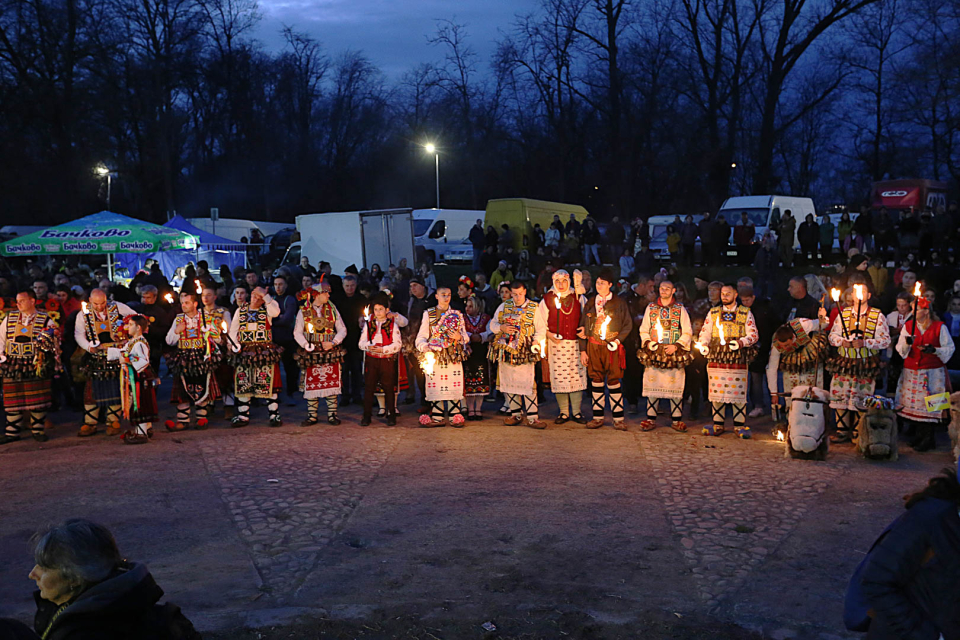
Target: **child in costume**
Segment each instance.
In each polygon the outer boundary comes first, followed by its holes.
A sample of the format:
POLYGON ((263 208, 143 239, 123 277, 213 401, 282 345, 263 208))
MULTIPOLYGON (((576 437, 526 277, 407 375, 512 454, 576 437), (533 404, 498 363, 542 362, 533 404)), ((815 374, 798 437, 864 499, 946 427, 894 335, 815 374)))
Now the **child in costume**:
POLYGON ((123 443, 134 445, 147 443, 152 432, 152 424, 157 418, 156 386, 159 382, 150 364, 150 347, 143 334, 149 325, 149 319, 139 314, 125 317, 125 327, 130 339, 121 347, 110 347, 107 351, 107 360, 120 362, 120 392, 123 417, 129 421, 132 428, 123 433, 123 443))
POLYGON ((397 365, 397 357, 402 345, 399 325, 388 316, 390 302, 386 295, 378 294, 371 300, 372 316, 363 323, 358 346, 364 353, 364 395, 363 414, 360 425, 368 427, 371 423, 375 390, 378 384, 383 388, 385 395, 388 427, 396 425, 395 385, 398 372, 397 365))
POLYGON ((426 399, 432 409, 430 415, 423 414, 420 418, 420 426, 441 426, 445 424, 445 413, 449 415, 451 426, 463 427, 465 420, 463 413, 464 383, 463 363, 467 356, 465 346, 469 340, 462 312, 451 308, 451 292, 449 288, 440 286, 436 293, 438 305, 424 312, 416 340, 416 348, 421 355, 420 365, 426 376, 426 399))

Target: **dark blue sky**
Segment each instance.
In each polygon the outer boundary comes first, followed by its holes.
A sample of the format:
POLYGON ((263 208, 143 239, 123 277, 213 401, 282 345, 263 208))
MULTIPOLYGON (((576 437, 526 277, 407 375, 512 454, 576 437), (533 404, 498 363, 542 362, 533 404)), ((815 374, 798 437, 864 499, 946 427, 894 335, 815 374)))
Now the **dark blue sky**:
POLYGON ((329 55, 348 49, 362 50, 392 80, 416 64, 440 59, 442 53, 427 43, 427 37, 433 35, 437 19, 450 19, 467 24, 470 44, 479 55, 480 70, 485 71, 499 34, 498 30, 509 31, 517 13, 529 13, 538 6, 536 0, 260 0, 263 18, 255 35, 271 49, 282 47, 281 29, 284 24, 310 34, 323 44, 329 55))

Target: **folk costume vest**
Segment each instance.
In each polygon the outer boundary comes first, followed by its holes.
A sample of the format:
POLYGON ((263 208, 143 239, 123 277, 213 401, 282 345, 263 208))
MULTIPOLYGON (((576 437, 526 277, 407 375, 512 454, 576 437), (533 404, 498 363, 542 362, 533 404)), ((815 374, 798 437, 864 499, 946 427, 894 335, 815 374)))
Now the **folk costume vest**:
POLYGON ((333 305, 327 301, 318 312, 317 308, 312 305, 302 308, 302 313, 304 325, 304 335, 311 344, 317 345, 323 342, 331 342, 336 334, 336 323, 337 313, 333 305))
POLYGON ((547 308, 547 328, 549 332, 559 335, 565 340, 576 340, 581 314, 581 308, 578 295, 570 289, 565 297, 561 297, 554 291, 548 292, 544 297, 544 302, 547 308), (560 300, 559 309, 556 303, 560 300))
POLYGON ((683 306, 675 302, 668 306, 662 306, 658 301, 651 303, 647 308, 646 313, 650 318, 650 334, 652 340, 657 341, 657 333, 655 328, 658 318, 664 330, 664 344, 673 344, 679 342, 682 333, 681 320, 683 306))
MULTIPOLYGON (((940 334, 943 323, 939 321, 933 321, 927 329, 921 333, 919 325, 916 327, 913 344, 908 355, 904 360, 904 368, 913 370, 936 369, 944 368, 944 364, 935 353, 924 353, 920 350, 925 346, 940 347, 940 334)), ((910 323, 906 326, 910 329, 914 326, 910 323)))
POLYGON ((750 308, 739 304, 735 310, 727 311, 722 306, 711 309, 704 322, 709 324, 712 332, 707 359, 710 364, 745 365, 753 361, 758 352, 756 345, 732 350, 720 343, 720 334, 717 323, 723 328, 723 335, 726 345, 729 345, 730 341, 745 337, 747 321, 750 313, 750 308))
POLYGON ((503 303, 503 307, 497 317, 499 324, 511 324, 519 328, 519 333, 512 335, 502 332, 497 334, 488 351, 488 360, 514 365, 520 365, 540 361, 540 356, 534 353, 531 349, 535 332, 535 316, 538 304, 528 300, 518 307, 512 299, 503 303))
MULTIPOLYGON (((874 338, 878 324, 886 321, 880 310, 871 306, 865 318, 860 320, 860 329, 863 333, 865 340, 874 338)), ((838 347, 838 353, 841 357, 850 358, 872 358, 879 356, 879 350, 863 347, 858 349, 851 347, 838 347)), ((846 328, 846 336, 852 336, 857 327, 857 321, 855 313, 855 306, 844 308, 840 319, 846 328)))
POLYGON ((247 303, 238 308, 237 313, 239 320, 238 340, 240 344, 263 343, 268 343, 272 342, 272 333, 270 321, 267 312, 266 305, 262 305, 258 310, 251 309, 247 303))
POLYGON ((441 365, 462 363, 467 357, 466 345, 459 341, 454 341, 451 337, 455 334, 459 335, 463 324, 463 316, 460 312, 450 308, 445 312, 441 311, 438 306, 427 310, 430 332, 429 342, 431 346, 440 346, 440 351, 430 351, 441 365))
POLYGON ((829 350, 829 344, 826 336, 823 332, 819 332, 812 336, 803 329, 800 319, 790 320, 788 324, 795 334, 795 339, 787 343, 777 343, 780 351, 779 369, 786 372, 795 373, 804 373, 816 369, 826 357, 829 350))
POLYGON ((116 303, 108 301, 105 313, 106 319, 101 319, 97 313, 91 310, 84 325, 88 341, 93 342, 98 341, 103 345, 110 345, 121 342, 127 338, 123 325, 123 318, 116 303))
MULTIPOLYGON (((383 322, 379 330, 381 335, 381 346, 386 347, 392 343, 392 338, 394 321, 388 317, 383 322)), ((372 345, 377 333, 376 318, 371 315, 364 328, 368 342, 372 345)), ((398 354, 380 355, 372 354, 368 352, 366 356, 370 357, 385 358, 395 358, 398 354)))
POLYGON ((30 321, 23 325, 23 314, 18 310, 13 310, 7 316, 7 324, 5 354, 9 357, 23 358, 34 357, 39 349, 37 342, 38 338, 44 330, 50 318, 46 312, 38 310, 30 321))
POLYGON ((190 317, 185 313, 180 313, 174 322, 180 322, 184 329, 178 340, 177 348, 181 350, 205 349, 204 337, 201 328, 201 318, 199 312, 194 317, 190 317), (188 323, 188 319, 192 322, 194 322, 193 327, 188 323))

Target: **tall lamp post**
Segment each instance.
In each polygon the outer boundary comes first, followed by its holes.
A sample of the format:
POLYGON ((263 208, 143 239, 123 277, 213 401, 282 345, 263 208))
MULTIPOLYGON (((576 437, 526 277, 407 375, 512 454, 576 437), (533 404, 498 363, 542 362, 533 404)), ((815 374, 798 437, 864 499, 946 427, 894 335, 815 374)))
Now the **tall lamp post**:
POLYGON ((435 156, 436 191, 436 208, 440 210, 440 201, 439 178, 439 154, 436 146, 432 143, 426 143, 424 148, 428 154, 434 154, 435 156))
POLYGON ((100 165, 95 169, 98 175, 107 179, 107 186, 106 203, 108 212, 111 208, 111 200, 112 178, 113 172, 111 172, 109 168, 104 165, 100 165))

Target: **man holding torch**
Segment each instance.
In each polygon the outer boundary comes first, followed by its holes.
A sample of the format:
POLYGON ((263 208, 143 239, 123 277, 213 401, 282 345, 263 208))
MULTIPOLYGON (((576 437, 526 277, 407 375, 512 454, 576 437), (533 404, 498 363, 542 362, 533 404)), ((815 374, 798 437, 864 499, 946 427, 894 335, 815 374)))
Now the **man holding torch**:
POLYGON ((656 428, 657 404, 661 399, 669 399, 672 421, 670 427, 679 432, 685 432, 687 428, 682 421, 682 405, 685 380, 685 368, 693 359, 691 348, 693 339, 691 322, 686 309, 674 297, 676 288, 670 280, 663 280, 659 285, 659 298, 654 302, 649 304, 644 314, 639 333, 641 344, 637 354, 640 361, 645 367, 643 377, 643 391, 647 401, 647 418, 641 422, 641 430, 648 431, 656 428))
POLYGON ((612 288, 616 280, 608 267, 599 272, 595 283, 596 293, 589 298, 582 316, 579 332, 582 347, 581 360, 586 367, 591 389, 593 418, 585 427, 589 429, 597 429, 604 425, 604 405, 605 385, 608 390, 614 429, 626 431, 621 381, 626 365, 626 354, 622 342, 626 340, 633 328, 633 323, 627 303, 613 292, 612 288))
POLYGON ((742 439, 750 439, 750 428, 745 425, 748 377, 748 366, 756 356, 759 334, 753 314, 747 306, 737 304, 737 288, 732 284, 723 284, 720 294, 721 305, 710 309, 701 329, 696 347, 707 359, 708 398, 712 405, 712 424, 703 428, 703 435, 718 436, 724 432, 725 412, 728 404, 733 408, 734 432, 742 439))
POLYGON ((196 429, 207 429, 209 407, 222 395, 214 373, 221 360, 221 353, 217 345, 223 327, 217 326, 215 335, 210 318, 200 305, 202 297, 194 291, 183 289, 180 293, 180 304, 182 311, 175 319, 166 336, 166 343, 177 348, 167 353, 168 365, 175 378, 170 401, 177 406, 176 420, 167 420, 164 425, 168 431, 183 431, 189 426, 191 418, 191 406, 196 408, 196 429))
MULTIPOLYGON (((205 318, 210 329, 211 347, 223 347, 225 353, 229 353, 231 346, 229 334, 229 330, 232 320, 230 311, 216 304, 217 296, 216 284, 208 280, 203 286, 200 300, 202 317, 205 318)), ((233 394, 233 383, 234 371, 227 358, 222 358, 215 369, 214 375, 224 401, 225 409, 225 418, 233 417, 226 413, 232 411, 235 404, 235 398, 233 394)))
POLYGON ((278 394, 281 389, 281 382, 279 365, 282 349, 272 341, 272 320, 280 315, 280 308, 263 287, 257 287, 251 292, 250 303, 239 306, 232 320, 229 333, 235 371, 234 380, 234 390, 237 402, 237 413, 232 422, 232 427, 243 427, 249 423, 249 412, 251 397, 262 398, 268 400, 269 423, 271 427, 279 427, 282 423, 279 411, 278 394))
POLYGON ((828 336, 829 344, 837 348, 837 353, 827 361, 826 369, 833 375, 830 388, 832 399, 830 405, 836 412, 837 433, 830 440, 834 443, 852 442, 859 415, 855 402, 859 397, 874 395, 876 380, 883 368, 879 353, 888 347, 891 341, 886 319, 880 310, 869 305, 871 293, 861 278, 861 282, 853 284, 854 296, 853 305, 842 309, 828 336))
POLYGON ((295 357, 300 370, 300 387, 307 402, 307 417, 300 426, 310 426, 318 423, 319 403, 321 398, 325 399, 327 410, 327 422, 332 425, 339 425, 338 410, 338 395, 341 391, 341 366, 345 350, 340 346, 347 334, 347 329, 341 314, 330 300, 331 285, 321 277, 321 282, 306 290, 306 298, 297 315, 293 335, 299 347, 295 357))

